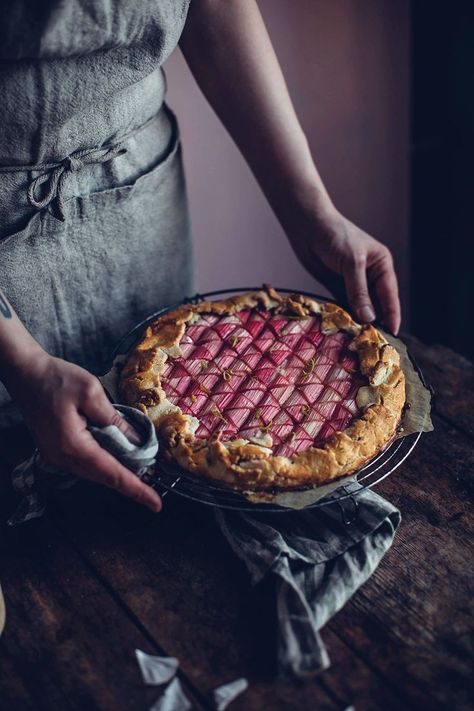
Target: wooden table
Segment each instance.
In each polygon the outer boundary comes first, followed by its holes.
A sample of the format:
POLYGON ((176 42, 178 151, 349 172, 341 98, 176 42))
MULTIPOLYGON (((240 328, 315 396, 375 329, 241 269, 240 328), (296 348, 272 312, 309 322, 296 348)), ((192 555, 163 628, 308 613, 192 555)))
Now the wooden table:
MULTIPOLYGON (((234 710, 342 710, 353 704, 357 710, 468 709, 471 667, 469 638, 472 589, 472 560, 473 514, 469 503, 474 465, 474 366, 444 347, 427 347, 408 337, 408 344, 437 393, 434 433, 423 436, 412 457, 376 489, 399 507, 404 518, 394 544, 373 576, 323 631, 333 666, 314 681, 295 687, 274 680, 274 604, 268 583, 252 591, 243 565, 232 553, 214 525, 212 510, 169 494, 162 514, 155 516, 110 491, 84 483, 54 498, 43 518, 11 530, 1 523, 0 576, 7 605, 7 626, 0 644, 0 709, 7 711, 38 709, 46 711, 148 709, 159 693, 142 685, 133 649, 179 657, 181 680, 196 709, 210 709, 209 693, 214 687, 244 675, 251 687, 230 707, 234 710)), ((16 500, 7 484, 12 463, 24 457, 31 445, 22 427, 0 435, 0 519, 3 523, 16 500)))

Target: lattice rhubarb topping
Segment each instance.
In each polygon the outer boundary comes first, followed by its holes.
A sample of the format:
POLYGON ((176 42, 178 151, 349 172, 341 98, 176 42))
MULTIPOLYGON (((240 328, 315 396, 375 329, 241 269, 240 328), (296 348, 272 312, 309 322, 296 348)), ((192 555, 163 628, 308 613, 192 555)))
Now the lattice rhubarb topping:
POLYGON ((357 356, 347 349, 351 336, 341 331, 331 335, 322 335, 320 316, 301 319, 277 315, 265 310, 246 309, 232 316, 200 315, 199 320, 188 326, 180 343, 182 357, 169 359, 162 374, 162 386, 169 400, 186 414, 195 416, 201 422, 194 436, 207 439, 217 430, 221 430, 221 440, 244 439, 257 441, 266 435, 271 435, 273 454, 289 457, 312 446, 319 446, 331 435, 347 427, 359 412, 354 399, 360 386, 366 384, 359 372, 357 356))

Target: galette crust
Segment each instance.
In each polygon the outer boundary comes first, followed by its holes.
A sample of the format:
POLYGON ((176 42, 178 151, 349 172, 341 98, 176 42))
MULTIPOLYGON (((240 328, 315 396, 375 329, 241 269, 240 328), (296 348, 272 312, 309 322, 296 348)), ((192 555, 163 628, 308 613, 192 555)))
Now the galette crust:
POLYGON ((119 387, 123 401, 142 410, 154 423, 160 440, 161 450, 187 470, 222 483, 234 489, 252 491, 299 489, 321 485, 354 472, 365 464, 395 436, 405 402, 405 380, 398 353, 374 326, 357 324, 344 309, 334 304, 322 302, 298 293, 287 295, 279 294, 268 284, 261 289, 218 301, 205 301, 192 305, 184 305, 157 318, 147 329, 142 339, 130 353, 121 372, 119 387), (255 307, 270 309, 274 312, 301 318, 321 314, 321 331, 326 335, 341 330, 353 337, 348 348, 357 353, 361 372, 368 384, 360 387, 355 401, 361 413, 345 429, 329 437, 322 446, 310 448, 289 458, 272 454, 270 437, 268 443, 263 436, 259 441, 238 440, 222 441, 218 432, 207 440, 193 436, 199 423, 193 416, 184 414, 181 409, 169 401, 159 380, 168 358, 180 356, 179 344, 187 325, 198 319, 200 314, 231 315, 241 310, 255 307))

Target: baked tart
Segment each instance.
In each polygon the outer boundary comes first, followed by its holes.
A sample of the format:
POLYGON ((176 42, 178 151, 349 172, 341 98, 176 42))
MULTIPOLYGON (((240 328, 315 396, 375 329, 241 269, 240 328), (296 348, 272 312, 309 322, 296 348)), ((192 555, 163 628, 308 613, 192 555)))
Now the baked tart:
POLYGON ((358 325, 342 307, 297 293, 282 294, 266 284, 262 289, 222 300, 183 305, 158 317, 146 330, 140 342, 130 352, 120 374, 120 390, 123 401, 144 411, 155 424, 163 454, 194 474, 237 490, 256 491, 303 489, 320 485, 355 472, 369 461, 395 437, 405 402, 405 379, 396 350, 373 325, 358 325))

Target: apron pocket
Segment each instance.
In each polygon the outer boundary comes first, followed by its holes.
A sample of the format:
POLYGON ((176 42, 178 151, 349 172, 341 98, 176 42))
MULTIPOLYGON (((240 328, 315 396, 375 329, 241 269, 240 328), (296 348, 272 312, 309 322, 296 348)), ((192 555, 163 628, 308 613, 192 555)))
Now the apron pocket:
POLYGON ((66 203, 66 215, 69 209, 78 216, 86 217, 90 210, 94 212, 102 208, 106 209, 110 205, 130 198, 136 191, 140 192, 157 189, 180 152, 181 148, 178 125, 173 113, 165 106, 153 122, 140 129, 122 144, 127 150, 124 156, 119 156, 109 163, 102 165, 100 169, 101 177, 92 181, 87 175, 78 175, 78 188, 66 203))

